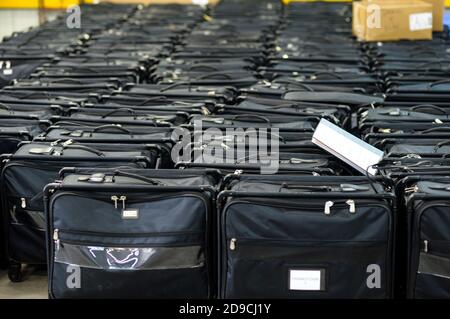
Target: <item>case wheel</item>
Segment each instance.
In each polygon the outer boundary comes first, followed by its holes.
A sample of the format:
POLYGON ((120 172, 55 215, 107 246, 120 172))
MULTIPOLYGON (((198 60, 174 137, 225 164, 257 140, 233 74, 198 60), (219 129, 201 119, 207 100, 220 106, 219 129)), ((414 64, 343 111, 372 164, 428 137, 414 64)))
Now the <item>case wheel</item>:
POLYGON ((9 266, 8 272, 8 276, 11 282, 21 282, 23 278, 21 268, 21 264, 13 263, 12 262, 9 266))

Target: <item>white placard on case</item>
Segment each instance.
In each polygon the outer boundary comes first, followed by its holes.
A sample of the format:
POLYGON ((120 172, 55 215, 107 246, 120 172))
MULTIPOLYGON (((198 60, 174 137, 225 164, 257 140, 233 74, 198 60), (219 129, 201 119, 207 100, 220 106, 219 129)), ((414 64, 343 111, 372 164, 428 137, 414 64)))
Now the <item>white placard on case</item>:
POLYGON ((292 290, 318 291, 322 290, 322 270, 289 270, 289 289, 292 290))

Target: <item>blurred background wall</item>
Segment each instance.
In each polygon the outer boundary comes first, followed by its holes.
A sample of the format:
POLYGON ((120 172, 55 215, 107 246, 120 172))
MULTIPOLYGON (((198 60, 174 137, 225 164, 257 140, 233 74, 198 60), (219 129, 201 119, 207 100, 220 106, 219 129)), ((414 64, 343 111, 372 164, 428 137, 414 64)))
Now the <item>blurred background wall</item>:
MULTIPOLYGON (((8 36, 15 31, 22 31, 34 26, 38 25, 46 20, 50 20, 69 6, 74 4, 87 3, 98 3, 103 0, 0 0, 0 41, 4 36, 8 36)), ((142 3, 146 4, 153 3, 201 3, 208 0, 109 0, 103 2, 130 3, 142 3)), ((281 0, 286 3, 293 1, 315 1, 313 0, 281 0)), ((331 2, 340 1, 352 1, 350 0, 327 0, 331 2)), ((450 0, 446 0, 447 6, 450 6, 450 0)), ((219 0, 209 0, 213 4, 219 0)), ((449 19, 446 23, 450 23, 449 19)), ((450 17, 445 18, 450 19, 450 17)))
MULTIPOLYGON (((81 3, 92 4, 98 3, 102 0, 0 0, 0 41, 3 37, 11 35, 14 31, 23 31, 38 25, 46 20, 51 20, 68 7, 75 4, 83 4, 81 3)), ((142 3, 146 4, 151 3, 184 3, 203 2, 198 0, 109 0, 103 2, 130 3, 142 3)))

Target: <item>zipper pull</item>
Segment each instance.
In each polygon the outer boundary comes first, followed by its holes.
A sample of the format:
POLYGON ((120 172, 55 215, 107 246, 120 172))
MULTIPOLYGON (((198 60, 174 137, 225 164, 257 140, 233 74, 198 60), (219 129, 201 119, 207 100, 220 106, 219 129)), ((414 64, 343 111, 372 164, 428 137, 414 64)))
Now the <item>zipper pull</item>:
POLYGON ((230 250, 233 250, 233 252, 236 248, 236 238, 232 238, 230 241, 230 250))
POLYGON ((113 195, 112 197, 111 195, 111 200, 114 201, 114 204, 116 210, 118 207, 118 202, 119 198, 115 195, 113 195))
POLYGON ((334 202, 332 201, 328 201, 325 203, 324 212, 326 215, 330 215, 331 213, 331 208, 334 204, 334 202))
POLYGON ((125 196, 120 196, 120 199, 118 200, 122 201, 123 210, 127 209, 126 208, 126 201, 127 197, 125 196))
POLYGON ((354 213, 356 212, 356 208, 355 201, 353 200, 347 200, 346 203, 347 204, 349 205, 349 211, 350 213, 354 213))
POLYGON ((428 240, 424 240, 423 242, 424 246, 423 250, 426 254, 428 251, 428 240))
POLYGON ((412 187, 405 188, 405 193, 407 194, 411 193, 415 193, 419 191, 418 186, 416 185, 412 187))
POLYGON ((73 140, 71 139, 68 140, 62 143, 62 145, 63 147, 73 144, 73 140))
POLYGON ((60 248, 59 231, 58 229, 55 229, 53 235, 53 239, 55 243, 55 249, 57 252, 60 248))
POLYGON ((21 200, 21 206, 22 208, 26 208, 27 204, 26 203, 26 199, 24 198, 19 199, 21 200))
POLYGON ((61 143, 62 140, 61 139, 57 139, 57 140, 50 143, 50 146, 54 146, 53 147, 58 145, 60 141, 61 143))
POLYGON ((202 105, 201 110, 203 114, 203 115, 207 116, 210 115, 210 112, 207 107, 203 106, 202 105))

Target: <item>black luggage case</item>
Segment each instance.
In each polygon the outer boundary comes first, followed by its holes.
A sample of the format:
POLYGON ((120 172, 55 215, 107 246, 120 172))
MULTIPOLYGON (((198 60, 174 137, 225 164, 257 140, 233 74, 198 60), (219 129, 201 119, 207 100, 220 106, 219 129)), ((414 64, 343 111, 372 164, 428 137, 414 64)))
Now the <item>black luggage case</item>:
POLYGON ((395 234, 394 195, 384 191, 380 184, 370 182, 363 177, 249 176, 242 175, 235 178, 228 177, 227 190, 221 192, 218 198, 220 225, 220 297, 226 298, 390 298, 392 294, 393 272, 393 239, 395 234))
POLYGON ((48 185, 46 189, 47 234, 49 274, 49 290, 51 298, 208 298, 214 296, 215 286, 214 265, 212 253, 212 230, 214 211, 215 185, 219 183, 218 171, 142 170, 118 170, 113 173, 93 169, 89 170, 75 169, 60 182, 48 185))
POLYGON ((141 144, 151 144, 156 145, 161 148, 161 168, 169 168, 173 167, 171 156, 171 147, 175 144, 174 135, 174 128, 166 127, 149 127, 121 125, 121 126, 111 124, 96 126, 85 126, 75 122, 60 122, 55 125, 48 128, 46 132, 36 137, 33 141, 40 141, 51 142, 72 140, 77 142, 89 144, 94 143, 108 144, 112 145, 117 143, 124 144, 132 144, 136 145, 141 144))
POLYGON ((450 215, 449 211, 450 203, 450 179, 433 176, 409 176, 403 181, 409 191, 405 194, 409 225, 409 264, 407 288, 408 298, 423 299, 450 299, 450 215))
POLYGON ((21 264, 45 264, 45 218, 43 206, 43 190, 46 184, 53 182, 58 176, 58 171, 65 167, 100 167, 113 169, 117 167, 140 168, 155 167, 159 161, 159 148, 150 146, 139 147, 133 144, 134 150, 128 150, 123 146, 118 150, 111 150, 107 144, 105 151, 98 143, 95 150, 92 145, 75 144, 40 143, 33 142, 29 143, 23 143, 15 154, 4 156, 1 177, 2 205, 9 262, 9 276, 12 281, 22 281, 21 264))

